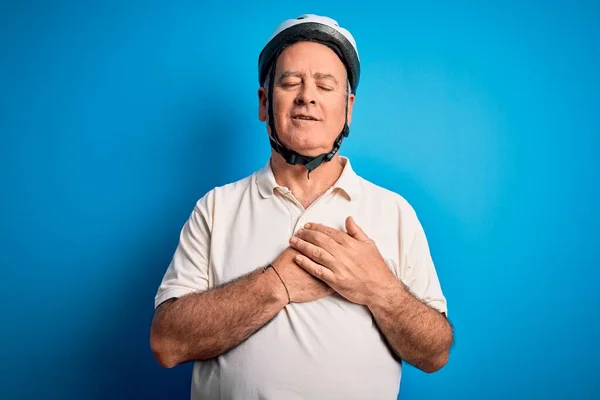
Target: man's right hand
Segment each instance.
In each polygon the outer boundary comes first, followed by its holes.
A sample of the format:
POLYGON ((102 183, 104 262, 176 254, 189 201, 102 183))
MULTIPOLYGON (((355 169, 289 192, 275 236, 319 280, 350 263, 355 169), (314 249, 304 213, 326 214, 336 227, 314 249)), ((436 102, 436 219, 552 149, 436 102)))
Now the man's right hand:
POLYGON ((294 262, 294 257, 300 254, 298 251, 288 246, 271 264, 281 278, 289 293, 290 301, 300 303, 313 301, 328 296, 335 291, 322 281, 312 276, 294 262))

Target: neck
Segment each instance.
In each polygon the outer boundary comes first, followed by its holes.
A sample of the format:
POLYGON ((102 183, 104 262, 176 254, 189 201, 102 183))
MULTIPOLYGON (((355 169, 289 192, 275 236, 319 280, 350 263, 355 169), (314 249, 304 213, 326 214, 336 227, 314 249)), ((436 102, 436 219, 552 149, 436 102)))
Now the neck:
POLYGON ((337 152, 330 162, 324 162, 318 167, 310 173, 310 179, 308 178, 307 169, 302 165, 293 165, 289 164, 276 152, 273 149, 270 164, 277 184, 289 188, 294 196, 305 208, 330 188, 339 178, 343 170, 343 162, 337 152))

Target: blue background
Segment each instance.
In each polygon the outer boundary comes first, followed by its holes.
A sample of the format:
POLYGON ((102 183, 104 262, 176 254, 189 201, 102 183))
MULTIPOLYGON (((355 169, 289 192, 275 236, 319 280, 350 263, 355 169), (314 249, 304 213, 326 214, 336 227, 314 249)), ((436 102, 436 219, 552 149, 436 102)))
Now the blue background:
POLYGON ((3 2, 0 8, 0 168, 1 187, 0 292, 2 307, 0 337, 0 398, 96 399, 189 398, 191 364, 163 370, 152 358, 148 338, 154 294, 176 246, 180 229, 197 199, 212 187, 245 177, 264 165, 270 152, 265 127, 257 119, 257 56, 278 23, 306 12, 332 16, 352 31, 358 42, 363 70, 350 137, 341 148, 362 176, 405 196, 415 207, 425 227, 456 331, 456 343, 448 365, 433 376, 405 367, 400 396, 405 399, 470 398, 598 398, 597 372, 600 330, 598 310, 600 253, 598 200, 600 177, 600 100, 600 8, 593 2, 499 2, 495 5, 466 2, 425 2, 388 5, 371 1, 293 5, 283 2, 201 4, 193 2, 108 1, 3 2))

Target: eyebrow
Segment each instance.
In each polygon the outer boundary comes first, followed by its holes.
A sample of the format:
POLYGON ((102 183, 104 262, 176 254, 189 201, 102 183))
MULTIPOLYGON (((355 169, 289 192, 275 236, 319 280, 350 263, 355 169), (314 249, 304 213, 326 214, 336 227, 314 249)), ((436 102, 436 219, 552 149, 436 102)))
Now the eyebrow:
MULTIPOLYGON (((326 73, 316 73, 312 75, 314 76, 313 77, 318 80, 331 80, 335 85, 339 85, 337 80, 332 74, 326 73)), ((304 74, 298 71, 284 71, 279 77, 279 82, 288 77, 292 77, 303 78, 304 74)))

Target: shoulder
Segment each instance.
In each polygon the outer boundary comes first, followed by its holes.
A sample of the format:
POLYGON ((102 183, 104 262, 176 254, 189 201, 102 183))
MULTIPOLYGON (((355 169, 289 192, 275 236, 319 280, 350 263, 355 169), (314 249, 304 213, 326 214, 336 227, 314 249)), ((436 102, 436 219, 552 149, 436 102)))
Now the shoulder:
POLYGON ((216 208, 225 208, 237 205, 242 201, 246 194, 256 182, 256 176, 259 171, 254 171, 253 173, 238 180, 229 182, 222 185, 216 186, 205 193, 196 202, 194 209, 195 212, 200 212, 207 217, 211 217, 214 213, 216 208))
POLYGON ((413 243, 416 238, 424 234, 421 221, 413 204, 402 194, 361 177, 358 178, 361 186, 361 206, 366 209, 373 210, 371 213, 374 220, 389 227, 390 231, 398 233, 402 241, 407 245, 413 243))
POLYGON ((378 205, 389 211, 395 210, 403 216, 410 218, 416 218, 416 212, 413 206, 402 194, 387 188, 368 180, 361 176, 358 176, 359 182, 361 189, 361 196, 364 196, 365 200, 369 202, 378 203, 378 205))

